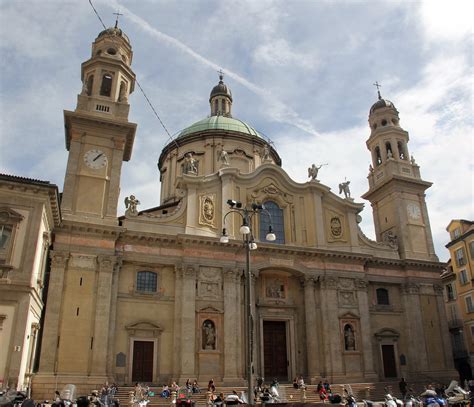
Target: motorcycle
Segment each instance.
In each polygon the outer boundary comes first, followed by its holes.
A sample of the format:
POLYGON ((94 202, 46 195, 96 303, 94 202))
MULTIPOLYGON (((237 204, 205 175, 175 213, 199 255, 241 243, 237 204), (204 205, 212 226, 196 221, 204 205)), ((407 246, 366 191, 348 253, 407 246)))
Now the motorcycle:
POLYGON ((421 397, 423 401, 423 405, 426 407, 447 407, 447 402, 444 398, 437 394, 435 390, 431 389, 427 389, 419 396, 421 397))

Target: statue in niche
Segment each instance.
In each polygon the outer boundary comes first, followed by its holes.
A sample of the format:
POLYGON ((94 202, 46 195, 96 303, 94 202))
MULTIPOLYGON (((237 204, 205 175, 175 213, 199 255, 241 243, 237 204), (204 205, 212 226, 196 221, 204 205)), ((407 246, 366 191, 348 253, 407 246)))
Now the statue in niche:
POLYGON ((229 166, 230 164, 227 151, 223 149, 219 152, 219 160, 221 164, 225 166, 229 166))
POLYGON ((202 348, 205 350, 215 350, 216 348, 216 335, 214 323, 210 320, 205 320, 202 326, 202 348))
POLYGON ((183 172, 185 173, 183 174, 188 174, 197 175, 198 171, 197 166, 197 160, 193 158, 193 157, 192 153, 187 153, 185 156, 183 172))
POLYGON ((261 155, 263 161, 269 161, 271 160, 270 155, 270 149, 268 145, 266 144, 265 143, 262 154, 261 155))
POLYGON ((354 351, 355 349, 355 338, 354 331, 351 325, 350 324, 346 324, 344 328, 344 334, 345 350, 348 351, 354 351))

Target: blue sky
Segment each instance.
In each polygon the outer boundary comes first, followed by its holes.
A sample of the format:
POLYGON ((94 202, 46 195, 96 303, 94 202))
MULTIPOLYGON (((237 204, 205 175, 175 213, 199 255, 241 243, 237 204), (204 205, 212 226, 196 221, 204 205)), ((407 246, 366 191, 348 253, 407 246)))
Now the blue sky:
MULTIPOLYGON (((296 182, 307 182, 307 168, 313 163, 330 163, 321 169, 318 178, 337 194, 337 185, 347 177, 351 182, 351 191, 357 202, 368 187, 367 176, 371 156, 365 145, 369 132, 367 121, 369 108, 378 98, 373 82, 380 81, 382 96, 394 102, 400 113, 401 126, 410 133, 409 150, 420 166, 422 178, 434 184, 427 192, 428 209, 437 252, 441 260, 447 259, 445 228, 453 217, 473 220, 473 36, 471 19, 474 9, 470 1, 298 1, 248 0, 233 1, 189 0, 148 0, 134 1, 92 0, 107 27, 112 26, 117 8, 124 14, 119 24, 131 39, 134 53, 132 69, 172 135, 209 114, 208 96, 218 79, 216 71, 221 67, 234 96, 233 114, 272 139, 283 161, 283 167, 296 182)), ((53 181, 62 190, 67 157, 64 141, 63 109, 75 110, 77 95, 81 91, 80 64, 89 58, 91 44, 102 28, 87 0, 0 0, 0 104, 0 172, 53 181)), ((159 176, 156 165, 161 150, 169 140, 137 87, 130 99, 130 120, 139 124, 132 159, 123 166, 120 211, 124 211, 123 198, 133 193, 141 200, 141 209, 159 205, 159 176)), ((374 236, 370 203, 366 202, 362 227, 369 238, 374 236)))

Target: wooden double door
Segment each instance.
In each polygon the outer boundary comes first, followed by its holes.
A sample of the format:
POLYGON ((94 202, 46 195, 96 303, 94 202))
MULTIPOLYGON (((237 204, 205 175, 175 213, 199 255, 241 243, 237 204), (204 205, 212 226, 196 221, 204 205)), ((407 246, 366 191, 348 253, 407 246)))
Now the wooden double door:
POLYGON ((275 378, 281 381, 288 381, 288 369, 289 365, 287 349, 287 336, 286 321, 263 321, 264 372, 265 381, 270 382, 275 378))
POLYGON ((132 376, 132 382, 140 382, 144 383, 153 381, 153 371, 154 349, 154 342, 150 341, 134 341, 133 348, 132 376))

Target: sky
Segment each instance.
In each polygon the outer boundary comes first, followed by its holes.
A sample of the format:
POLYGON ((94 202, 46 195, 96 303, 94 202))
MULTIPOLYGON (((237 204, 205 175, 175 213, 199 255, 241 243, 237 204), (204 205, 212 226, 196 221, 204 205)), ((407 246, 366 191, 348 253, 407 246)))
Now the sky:
MULTIPOLYGON (((338 194, 338 184, 346 179, 351 181, 351 194, 357 202, 365 202, 361 226, 367 236, 375 238, 370 203, 360 198, 368 189, 367 179, 370 155, 365 143, 370 134, 367 120, 370 107, 378 99, 374 81, 380 82, 382 97, 392 101, 400 113, 400 124, 410 135, 408 149, 420 167, 422 179, 433 182, 426 195, 435 248, 440 260, 446 261, 450 255, 444 246, 450 240, 445 228, 453 218, 473 220, 473 28, 474 2, 461 0, 437 1, 331 0, 140 0, 91 0, 106 26, 113 26, 117 9, 123 14, 118 24, 130 38, 134 53, 132 67, 138 80, 171 135, 209 115, 209 93, 218 80, 217 70, 222 69, 233 94, 233 116, 243 120, 271 139, 282 160, 282 166, 292 179, 301 183, 308 181, 307 168, 313 164, 329 163, 319 171, 318 179, 338 194)), ((49 181, 56 184, 62 190, 68 154, 65 148, 63 110, 74 110, 81 88, 80 67, 90 56, 91 44, 103 27, 87 0, 0 0, 0 172, 49 181)), ((124 213, 123 199, 133 193, 141 202, 140 210, 160 205, 160 187, 157 163, 162 148, 171 141, 137 87, 129 99, 131 107, 129 120, 138 124, 132 159, 123 165, 119 213, 124 213)))

